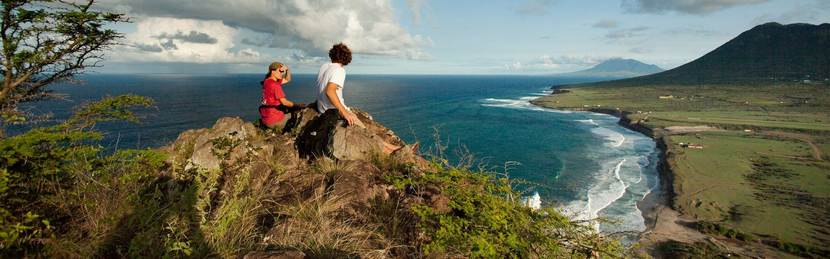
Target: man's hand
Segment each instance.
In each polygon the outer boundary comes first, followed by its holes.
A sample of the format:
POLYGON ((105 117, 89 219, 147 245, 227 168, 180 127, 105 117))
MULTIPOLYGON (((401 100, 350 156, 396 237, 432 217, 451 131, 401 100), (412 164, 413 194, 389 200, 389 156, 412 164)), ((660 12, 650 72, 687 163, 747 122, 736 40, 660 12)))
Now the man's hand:
POLYGON ((347 121, 348 125, 354 125, 355 123, 355 121, 359 121, 359 119, 352 113, 348 111, 344 112, 342 112, 340 113, 343 118, 347 121))

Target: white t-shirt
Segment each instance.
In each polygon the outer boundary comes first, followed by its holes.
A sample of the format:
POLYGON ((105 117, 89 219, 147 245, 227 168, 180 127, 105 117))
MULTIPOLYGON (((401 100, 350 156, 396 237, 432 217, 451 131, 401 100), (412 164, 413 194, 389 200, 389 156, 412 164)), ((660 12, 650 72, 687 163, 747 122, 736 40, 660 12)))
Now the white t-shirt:
POLYGON ((330 109, 337 109, 330 101, 326 94, 326 87, 329 82, 333 83, 337 85, 336 92, 337 97, 342 105, 348 110, 349 109, 344 102, 342 95, 342 90, 344 86, 345 78, 345 70, 341 64, 337 63, 326 63, 321 66, 318 74, 317 83, 319 91, 317 98, 317 110, 322 113, 330 109))

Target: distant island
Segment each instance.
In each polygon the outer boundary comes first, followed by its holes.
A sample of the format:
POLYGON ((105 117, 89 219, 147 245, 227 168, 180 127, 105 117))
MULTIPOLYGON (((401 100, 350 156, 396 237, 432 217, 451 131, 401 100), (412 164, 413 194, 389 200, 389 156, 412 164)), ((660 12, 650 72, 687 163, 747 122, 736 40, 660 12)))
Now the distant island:
POLYGON ((790 24, 767 23, 752 28, 698 59, 669 71, 633 78, 553 87, 553 94, 531 101, 537 105, 557 109, 590 111, 620 116, 620 124, 655 138, 663 152, 660 167, 665 196, 662 204, 649 211, 650 204, 641 204, 649 229, 642 236, 641 243, 657 258, 716 258, 737 256, 750 258, 829 257, 830 223, 827 219, 830 203, 830 180, 827 173, 830 166, 830 60, 830 25, 790 24))
POLYGON ((655 65, 644 63, 633 59, 613 58, 604 61, 588 69, 567 73, 557 74, 554 76, 563 77, 586 77, 609 78, 628 78, 658 73, 665 70, 655 65))

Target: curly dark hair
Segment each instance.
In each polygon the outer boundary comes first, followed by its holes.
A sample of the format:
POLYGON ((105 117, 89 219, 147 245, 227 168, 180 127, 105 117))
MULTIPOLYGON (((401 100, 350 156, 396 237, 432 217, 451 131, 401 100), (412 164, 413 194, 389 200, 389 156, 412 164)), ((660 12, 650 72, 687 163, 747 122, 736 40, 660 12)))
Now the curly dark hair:
POLYGON ((329 52, 329 56, 331 60, 331 62, 335 63, 339 63, 345 66, 351 62, 352 58, 351 50, 346 45, 342 43, 338 43, 331 48, 329 52))

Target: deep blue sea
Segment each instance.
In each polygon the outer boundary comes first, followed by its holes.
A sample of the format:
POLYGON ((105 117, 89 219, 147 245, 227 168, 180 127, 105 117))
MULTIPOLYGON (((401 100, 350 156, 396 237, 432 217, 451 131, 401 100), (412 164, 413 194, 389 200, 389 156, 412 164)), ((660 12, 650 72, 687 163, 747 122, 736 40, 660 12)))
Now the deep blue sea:
MULTIPOLYGON (((603 224, 598 226, 603 232, 640 231, 646 229, 636 203, 658 184, 656 165, 658 157, 654 142, 650 138, 617 125, 617 118, 593 113, 560 111, 533 106, 528 100, 544 95, 551 85, 587 81, 591 79, 566 79, 536 76, 455 76, 347 75, 344 94, 347 105, 367 111, 378 121, 390 128, 408 142, 421 141, 423 152, 433 146, 436 132, 443 143, 449 146, 447 154, 452 159, 457 151, 466 149, 485 165, 502 173, 506 162, 519 162, 508 170, 509 177, 526 180, 534 184, 527 192, 531 200, 540 199, 544 205, 558 206, 566 212, 583 219, 602 216, 617 220, 619 224, 603 224)), ((260 82, 262 74, 223 75, 153 74, 149 75, 89 75, 82 77, 83 84, 56 86, 55 92, 69 94, 69 100, 42 102, 31 107, 35 113, 53 113, 56 119, 65 118, 76 104, 103 96, 130 93, 152 97, 156 102, 156 107, 142 114, 147 117, 139 124, 112 123, 99 125, 99 129, 108 133, 103 144, 110 148, 141 148, 162 146, 175 139, 180 132, 192 128, 209 127, 221 116, 238 116, 251 121, 258 119, 257 109, 261 96, 260 82)), ((316 95, 315 75, 295 75, 294 81, 283 87, 290 101, 310 103, 316 95)))

